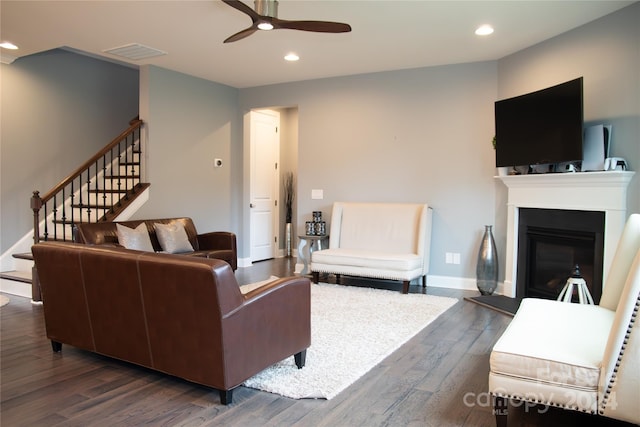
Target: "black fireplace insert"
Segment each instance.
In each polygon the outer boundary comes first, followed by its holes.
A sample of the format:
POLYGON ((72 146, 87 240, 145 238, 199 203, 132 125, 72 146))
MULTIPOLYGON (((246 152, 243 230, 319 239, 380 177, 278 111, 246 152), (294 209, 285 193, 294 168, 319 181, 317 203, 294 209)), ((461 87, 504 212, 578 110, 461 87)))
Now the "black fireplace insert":
POLYGON ((592 211, 542 209, 520 208, 519 213, 516 296, 552 299, 557 299, 573 270, 578 265, 596 305, 599 301, 602 291, 603 262, 604 248, 604 212, 592 211))

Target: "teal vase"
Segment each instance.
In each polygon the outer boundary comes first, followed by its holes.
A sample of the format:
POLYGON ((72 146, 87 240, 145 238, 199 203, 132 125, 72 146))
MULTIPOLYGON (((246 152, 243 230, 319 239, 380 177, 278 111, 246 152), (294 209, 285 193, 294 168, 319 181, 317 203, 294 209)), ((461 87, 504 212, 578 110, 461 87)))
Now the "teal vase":
POLYGON ((497 288, 498 272, 498 260, 497 251, 491 225, 486 225, 484 233, 479 250, 476 271, 478 289, 482 295, 492 295, 497 288))

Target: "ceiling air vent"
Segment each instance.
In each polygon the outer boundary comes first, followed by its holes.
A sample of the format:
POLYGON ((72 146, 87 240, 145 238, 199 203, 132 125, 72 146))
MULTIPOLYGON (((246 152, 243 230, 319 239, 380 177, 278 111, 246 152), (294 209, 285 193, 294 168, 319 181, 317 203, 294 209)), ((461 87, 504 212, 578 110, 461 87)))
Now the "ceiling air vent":
POLYGON ((105 50, 103 52, 111 54, 133 60, 139 60, 159 56, 165 55, 168 53, 163 51, 136 43, 126 45, 105 50))

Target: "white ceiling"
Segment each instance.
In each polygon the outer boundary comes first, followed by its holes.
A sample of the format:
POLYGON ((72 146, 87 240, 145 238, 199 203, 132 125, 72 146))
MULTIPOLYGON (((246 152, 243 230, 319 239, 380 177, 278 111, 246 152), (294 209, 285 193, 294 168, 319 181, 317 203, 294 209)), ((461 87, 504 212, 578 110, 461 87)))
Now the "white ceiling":
MULTIPOLYGON (((365 0, 280 0, 278 17, 282 19, 344 21, 352 26, 352 32, 340 34, 311 33, 291 30, 261 31, 235 43, 223 44, 225 38, 249 26, 250 18, 218 0, 68 1, 1 0, 0 5, 0 38, 16 44, 21 48, 15 52, 2 49, 1 53, 19 57, 60 47, 67 47, 105 58, 118 59, 103 50, 136 42, 166 52, 165 56, 129 62, 134 65, 150 64, 240 88, 277 83, 381 71, 490 60, 495 60, 562 33, 629 5, 633 1, 485 1, 365 0), (487 22, 497 29, 493 35, 481 38, 474 34, 475 27, 487 22), (283 56, 292 50, 302 58, 294 64, 284 61, 283 56)), ((244 1, 253 8, 253 1, 244 1)))

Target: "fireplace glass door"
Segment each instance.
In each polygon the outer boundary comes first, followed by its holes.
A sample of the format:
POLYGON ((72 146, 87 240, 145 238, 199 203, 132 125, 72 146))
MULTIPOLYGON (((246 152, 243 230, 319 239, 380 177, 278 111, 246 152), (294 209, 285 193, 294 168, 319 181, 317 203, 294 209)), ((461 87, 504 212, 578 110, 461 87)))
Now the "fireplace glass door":
POLYGON ((581 273, 595 302, 599 302, 602 290, 604 234, 604 212, 537 209, 520 209, 519 235, 516 296, 549 299, 557 299, 576 265, 578 265, 581 273))

